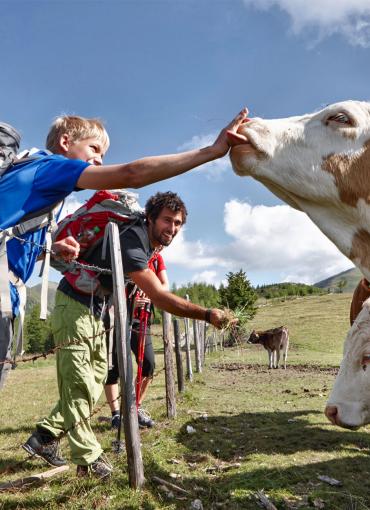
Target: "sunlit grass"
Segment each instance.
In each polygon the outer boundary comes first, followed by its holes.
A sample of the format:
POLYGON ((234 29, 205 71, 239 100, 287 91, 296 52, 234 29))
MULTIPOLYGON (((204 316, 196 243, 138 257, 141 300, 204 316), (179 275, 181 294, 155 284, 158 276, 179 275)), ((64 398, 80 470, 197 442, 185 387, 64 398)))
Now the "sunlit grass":
MULTIPOLYGON (((242 344, 234 349, 219 350, 207 355, 203 373, 194 375, 193 384, 187 382, 185 393, 177 398, 177 420, 167 420, 166 415, 162 354, 157 354, 157 374, 145 404, 158 424, 154 429, 141 432, 142 450, 147 483, 140 492, 129 488, 125 453, 117 457, 111 450, 111 442, 114 437, 108 423, 99 421, 101 415, 110 416, 107 405, 93 418, 96 433, 115 468, 111 481, 102 484, 93 479, 81 481, 76 478, 73 464, 66 475, 53 479, 39 487, 0 495, 0 509, 42 508, 47 509, 189 509, 192 500, 200 498, 206 510, 219 508, 257 510, 258 506, 254 494, 263 488, 279 510, 293 508, 314 509, 314 500, 321 499, 329 510, 370 509, 370 440, 367 428, 355 432, 332 427, 324 417, 323 410, 341 355, 342 343, 348 328, 349 295, 335 295, 304 298, 260 308, 250 328, 266 329, 284 324, 289 327, 291 342, 287 370, 267 370, 267 352, 260 346, 242 344), (172 497, 151 480, 155 475, 189 491, 190 497, 174 492, 172 497), (332 487, 318 480, 320 473, 342 481, 342 487, 332 487), (194 434, 187 433, 187 424, 196 429, 194 434)), ((20 446, 26 440, 36 421, 50 410, 57 397, 54 363, 48 360, 12 371, 6 388, 1 392, 0 437, 0 470, 15 466, 15 471, 2 475, 1 482, 26 476, 48 469, 40 460, 29 460, 20 446)), ((68 459, 68 444, 63 440, 63 453, 68 459)), ((160 338, 155 336, 155 347, 161 349, 160 338)), ((160 327, 155 327, 155 333, 160 334, 160 327)))

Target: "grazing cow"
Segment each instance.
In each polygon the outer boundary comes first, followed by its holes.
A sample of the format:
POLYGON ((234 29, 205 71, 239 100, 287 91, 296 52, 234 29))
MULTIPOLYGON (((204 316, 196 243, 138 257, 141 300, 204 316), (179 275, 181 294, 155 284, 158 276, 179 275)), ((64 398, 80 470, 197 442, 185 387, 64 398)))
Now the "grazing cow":
MULTIPOLYGON (((265 185, 275 194, 294 208, 305 212, 322 231, 361 271, 366 279, 370 280, 370 102, 346 101, 331 105, 315 113, 282 119, 268 120, 253 118, 246 121, 235 134, 229 133, 229 137, 245 143, 232 148, 230 155, 234 171, 241 176, 251 176, 265 185)), ((342 426, 357 427, 370 422, 370 379, 370 370, 366 368, 370 360, 370 318, 370 301, 365 301, 361 311, 351 329, 346 340, 344 358, 332 393, 329 398, 326 414, 332 422, 342 426)))
POLYGON ((286 369, 286 363, 289 344, 289 336, 287 327, 282 326, 276 328, 264 331, 257 331, 253 330, 248 340, 248 343, 257 344, 261 344, 268 351, 269 363, 269 369, 278 368, 280 359, 280 351, 283 351, 284 369, 286 369))

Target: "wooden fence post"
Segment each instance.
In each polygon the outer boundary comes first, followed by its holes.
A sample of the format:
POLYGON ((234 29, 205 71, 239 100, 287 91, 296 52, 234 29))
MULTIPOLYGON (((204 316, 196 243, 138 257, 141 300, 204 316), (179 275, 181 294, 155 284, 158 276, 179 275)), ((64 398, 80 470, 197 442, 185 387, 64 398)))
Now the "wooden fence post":
POLYGON ((181 351, 180 336, 180 332, 179 323, 178 319, 174 319, 173 324, 174 328, 175 348, 176 359, 177 375, 178 389, 179 393, 184 392, 185 388, 184 383, 183 369, 181 351))
POLYGON ((207 334, 208 324, 205 320, 203 323, 203 333, 202 352, 202 361, 203 367, 205 364, 205 357, 207 345, 207 334))
POLYGON ((171 324, 171 315, 167 312, 164 311, 162 314, 163 320, 163 330, 164 352, 165 374, 166 397, 167 413, 167 418, 176 418, 176 410, 175 387, 173 369, 173 349, 172 345, 171 324))
POLYGON ((212 337, 212 353, 214 349, 217 353, 218 348, 217 350, 217 341, 216 330, 217 329, 213 328, 212 337))
POLYGON ((113 277, 113 293, 115 316, 115 326, 117 349, 117 353, 121 386, 121 397, 123 405, 123 419, 129 478, 129 485, 133 488, 140 488, 145 482, 138 423, 136 403, 133 381, 133 372, 131 355, 130 336, 130 332, 127 326, 127 314, 126 299, 119 232, 118 227, 115 223, 110 222, 108 227, 113 277))
MULTIPOLYGON (((191 383, 193 379, 192 362, 191 357, 190 338, 189 323, 189 319, 184 317, 185 337, 186 361, 187 374, 187 378, 188 378, 191 383)), ((189 295, 186 295, 186 300, 189 301, 189 295)))
POLYGON ((198 325, 198 321, 194 319, 193 322, 194 343, 195 349, 195 353, 196 371, 199 373, 203 372, 202 371, 201 354, 200 345, 199 334, 198 325))

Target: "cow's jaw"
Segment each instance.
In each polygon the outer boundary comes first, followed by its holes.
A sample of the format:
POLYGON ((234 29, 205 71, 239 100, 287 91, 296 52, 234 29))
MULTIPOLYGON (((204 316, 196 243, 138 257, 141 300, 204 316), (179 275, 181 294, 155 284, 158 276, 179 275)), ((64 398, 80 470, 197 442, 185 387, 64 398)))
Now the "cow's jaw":
POLYGON ((370 365, 364 365, 363 358, 365 354, 370 354, 370 340, 369 336, 370 326, 370 298, 364 304, 362 309, 355 322, 349 332, 344 347, 344 355, 339 372, 336 379, 327 403, 326 414, 332 423, 342 427, 354 429, 364 425, 370 423, 370 409, 369 405, 370 385, 370 365))

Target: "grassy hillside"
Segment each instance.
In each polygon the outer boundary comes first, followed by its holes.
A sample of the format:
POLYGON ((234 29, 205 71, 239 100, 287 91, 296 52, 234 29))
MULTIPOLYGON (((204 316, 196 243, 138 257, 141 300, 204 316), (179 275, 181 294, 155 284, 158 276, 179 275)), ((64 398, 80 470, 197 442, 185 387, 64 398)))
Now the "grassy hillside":
POLYGON ((338 282, 344 279, 347 282, 344 288, 344 292, 353 292, 359 281, 362 277, 360 270, 355 267, 337 274, 330 277, 314 284, 316 286, 322 288, 335 290, 338 286, 338 282))
POLYGON ((337 365, 341 356, 343 342, 349 328, 349 311, 352 294, 344 293, 342 294, 329 294, 300 298, 294 300, 275 302, 271 305, 267 304, 259 308, 256 316, 250 325, 252 329, 267 329, 282 325, 288 326, 291 346, 290 361, 300 362, 305 356, 309 356, 311 361, 337 365))
MULTIPOLYGON (((146 481, 143 490, 136 491, 129 489, 125 452, 118 456, 112 452, 111 442, 115 437, 106 421, 99 420, 99 415, 110 416, 108 406, 101 401, 103 406, 92 419, 93 427, 115 470, 112 479, 103 483, 90 479, 77 479, 73 464, 65 475, 47 481, 43 485, 0 494, 0 510, 32 509, 59 510, 105 509, 114 510, 189 510, 194 499, 201 499, 204 510, 255 510, 262 507, 256 501, 255 493, 263 489, 278 510, 313 510, 318 507, 327 510, 370 510, 370 488, 369 467, 370 437, 366 428, 358 431, 343 430, 330 425, 323 415, 323 408, 334 379, 348 325, 349 294, 333 294, 273 303, 259 308, 251 327, 265 328, 285 324, 290 328, 291 344, 287 370, 267 370, 267 352, 259 345, 245 345, 208 354, 202 374, 194 373, 194 381, 186 384, 186 392, 177 398, 177 419, 167 420, 163 365, 163 348, 159 327, 155 327, 156 372, 145 405, 157 423, 155 428, 140 432, 146 481), (153 481, 154 475, 187 490, 187 494, 169 490, 153 481), (317 480, 319 474, 340 480, 343 486, 333 487, 317 480), (196 430, 191 434, 186 431, 189 425, 196 430)), ((49 469, 38 459, 29 459, 21 447, 39 418, 49 411, 57 399, 54 359, 49 358, 11 371, 9 381, 2 393, 2 412, 0 416, 0 482, 32 475, 49 469)), ((62 444, 63 454, 69 459, 68 443, 64 438, 62 444)))
MULTIPOLYGON (((32 287, 27 287, 27 300, 26 311, 30 310, 36 304, 40 304, 41 288, 41 283, 32 287)), ((53 308, 54 304, 56 290, 58 285, 58 283, 53 282, 49 281, 48 286, 48 306, 49 312, 53 308)))

